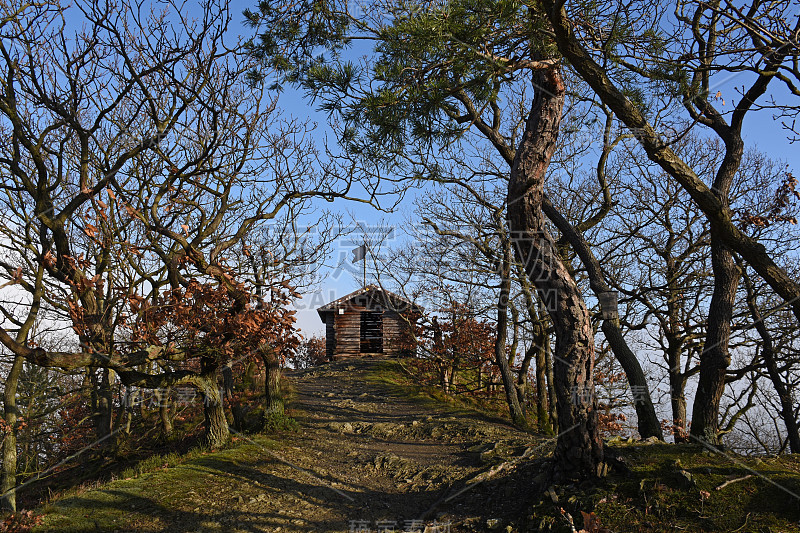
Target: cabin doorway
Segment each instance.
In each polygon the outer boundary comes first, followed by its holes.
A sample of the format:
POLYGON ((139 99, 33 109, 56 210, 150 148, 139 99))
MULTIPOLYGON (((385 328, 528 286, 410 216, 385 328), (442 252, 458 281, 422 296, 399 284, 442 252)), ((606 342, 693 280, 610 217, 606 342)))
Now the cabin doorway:
POLYGON ((360 353, 383 353, 382 316, 382 312, 362 312, 360 319, 360 353))

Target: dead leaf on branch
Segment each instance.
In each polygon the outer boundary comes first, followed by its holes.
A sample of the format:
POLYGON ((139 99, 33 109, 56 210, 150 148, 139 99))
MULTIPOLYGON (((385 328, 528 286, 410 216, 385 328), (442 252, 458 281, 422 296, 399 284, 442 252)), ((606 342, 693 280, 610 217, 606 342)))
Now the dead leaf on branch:
POLYGON ((599 518, 593 512, 589 513, 581 511, 584 523, 583 528, 579 533, 611 533, 611 530, 602 526, 599 518))
POLYGON ((16 284, 22 284, 22 267, 20 266, 13 272, 9 281, 1 285, 0 284, 0 288, 16 284))

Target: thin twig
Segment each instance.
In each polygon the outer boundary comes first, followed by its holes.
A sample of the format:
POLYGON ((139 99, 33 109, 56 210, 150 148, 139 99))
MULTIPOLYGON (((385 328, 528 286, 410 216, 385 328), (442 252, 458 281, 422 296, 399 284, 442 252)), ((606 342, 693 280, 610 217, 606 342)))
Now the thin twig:
POLYGON ((754 476, 751 475, 753 474, 749 474, 742 477, 737 478, 729 480, 716 487, 715 490, 718 491, 733 483, 734 483, 748 479, 754 476))

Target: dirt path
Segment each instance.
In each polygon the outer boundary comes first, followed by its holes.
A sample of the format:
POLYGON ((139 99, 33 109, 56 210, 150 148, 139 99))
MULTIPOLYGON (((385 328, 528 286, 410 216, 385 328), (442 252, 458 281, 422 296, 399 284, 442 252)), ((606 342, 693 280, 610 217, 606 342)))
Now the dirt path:
POLYGON ((507 460, 524 455, 541 454, 541 440, 469 412, 446 410, 431 411, 420 404, 392 394, 389 388, 365 381, 374 361, 361 360, 335 363, 320 368, 288 373, 299 394, 292 407, 301 427, 289 446, 276 452, 272 461, 259 460, 249 465, 238 465, 246 477, 251 477, 264 492, 252 495, 241 493, 236 522, 227 524, 231 531, 316 531, 320 532, 379 531, 458 532, 491 529, 509 532, 506 517, 526 500, 510 478, 504 491, 501 481, 507 472, 492 476, 493 481, 464 489, 479 476, 499 467, 512 473, 507 460))
POLYGON ((441 404, 416 402, 404 396, 402 388, 378 384, 368 378, 387 368, 377 361, 359 360, 331 364, 305 371, 291 372, 287 376, 298 393, 289 410, 299 423, 299 431, 282 434, 279 442, 259 436, 236 435, 235 439, 249 441, 214 453, 200 452, 184 462, 81 490, 50 505, 39 530, 56 533, 98 531, 133 532, 253 533, 258 532, 406 532, 435 533, 471 531, 515 532, 530 512, 538 461, 526 459, 546 454, 550 445, 540 438, 520 432, 497 420, 490 420, 471 411, 449 409, 441 404))
POLYGON ((367 361, 342 362, 288 375, 298 393, 290 414, 299 420, 299 430, 278 435, 237 435, 235 445, 212 452, 196 449, 181 457, 156 456, 147 459, 141 472, 60 495, 29 519, 39 521, 33 533, 135 532, 142 533, 368 532, 373 533, 513 532, 568 530, 569 513, 588 530, 597 531, 597 519, 614 531, 743 531, 797 531, 797 500, 786 497, 800 492, 797 458, 733 458, 727 454, 700 454, 697 447, 650 443, 615 448, 628 466, 597 485, 591 482, 545 489, 549 477, 546 456, 554 444, 549 440, 520 432, 496 420, 489 420, 471 411, 449 409, 440 403, 410 401, 403 387, 377 384, 367 378, 388 370, 381 362, 367 361), (738 477, 740 481, 721 492, 715 489, 738 477))

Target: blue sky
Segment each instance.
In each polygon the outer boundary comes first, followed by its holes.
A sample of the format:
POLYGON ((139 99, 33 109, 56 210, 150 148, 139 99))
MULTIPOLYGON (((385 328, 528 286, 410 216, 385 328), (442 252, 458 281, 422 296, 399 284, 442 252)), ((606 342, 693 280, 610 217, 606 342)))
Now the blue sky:
MULTIPOLYGON (((321 334, 325 328, 314 309, 320 305, 355 290, 361 286, 361 262, 355 269, 349 261, 352 257, 350 251, 359 244, 356 237, 341 238, 334 246, 332 260, 333 264, 319 267, 329 275, 321 284, 318 293, 308 295, 298 305, 298 324, 304 335, 321 334)), ((765 110, 749 114, 745 120, 744 135, 747 148, 755 148, 766 153, 772 158, 784 161, 788 166, 788 171, 800 172, 800 158, 797 147, 791 144, 779 121, 774 120, 772 111, 765 110)), ((388 245, 390 246, 402 243, 403 236, 404 213, 388 214, 358 203, 342 201, 324 205, 324 207, 347 214, 346 219, 371 224, 383 223, 399 226, 388 245)), ((325 115, 314 111, 296 90, 287 87, 281 98, 280 104, 286 112, 299 116, 309 116, 318 123, 321 131, 325 130, 325 115)), ((410 212, 413 199, 413 193, 405 201, 401 208, 406 215, 410 212)), ((724 93, 735 94, 732 86, 719 86, 728 106, 730 102, 724 93)), ((734 84, 736 79, 731 79, 729 83, 734 84)))
MULTIPOLYGON (((352 257, 350 251, 358 245, 359 237, 347 237, 335 242, 329 263, 318 267, 326 276, 315 293, 309 294, 297 304, 298 312, 298 324, 305 335, 323 332, 323 325, 314 309, 320 305, 354 290, 362 285, 361 263, 355 269, 350 261, 352 257)), ((788 164, 789 171, 800 172, 800 159, 797 148, 788 141, 786 132, 770 110, 749 113, 745 121, 744 134, 747 148, 758 148, 774 159, 782 160, 788 164)), ((380 223, 399 226, 388 245, 393 246, 403 241, 402 226, 405 222, 403 213, 388 214, 356 202, 338 201, 332 204, 322 203, 324 207, 344 214, 344 222, 359 222, 367 225, 380 223)), ((326 134, 331 141, 330 129, 326 126, 327 116, 323 113, 316 111, 309 101, 298 90, 286 85, 280 96, 279 105, 284 112, 299 118, 308 118, 318 124, 317 135, 321 141, 326 134)), ((738 99, 736 88, 747 82, 747 74, 723 74, 712 82, 712 94, 719 90, 726 104, 721 109, 731 109, 732 101, 738 99)), ((777 99, 793 98, 786 89, 774 82, 771 88, 777 99)), ((406 215, 410 212, 414 194, 406 198, 402 208, 406 215)), ((251 29, 240 26, 240 30, 245 38, 253 34, 251 29)), ((353 51, 352 56, 362 55, 366 50, 360 47, 358 51, 353 51)), ((248 3, 235 3, 240 6, 240 13, 248 3)))

